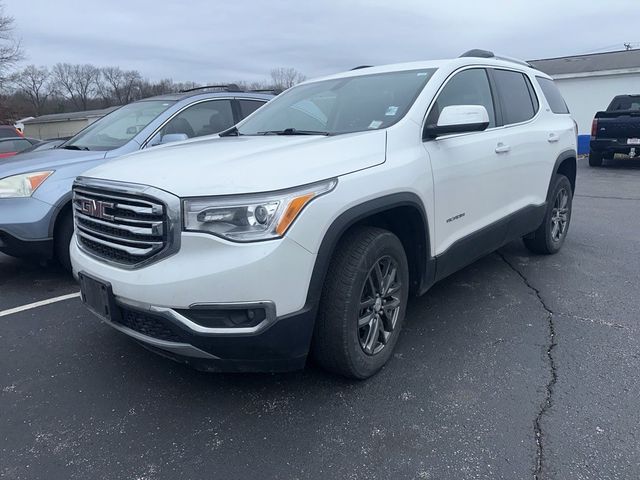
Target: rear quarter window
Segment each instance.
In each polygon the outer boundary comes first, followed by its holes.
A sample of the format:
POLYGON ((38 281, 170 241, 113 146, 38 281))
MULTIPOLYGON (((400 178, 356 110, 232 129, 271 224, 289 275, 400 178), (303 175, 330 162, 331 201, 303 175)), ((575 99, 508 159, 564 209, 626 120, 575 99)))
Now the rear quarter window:
POLYGON ((541 88, 546 99, 553 113, 560 114, 568 114, 569 110, 558 88, 552 80, 542 77, 537 76, 536 79, 541 88))

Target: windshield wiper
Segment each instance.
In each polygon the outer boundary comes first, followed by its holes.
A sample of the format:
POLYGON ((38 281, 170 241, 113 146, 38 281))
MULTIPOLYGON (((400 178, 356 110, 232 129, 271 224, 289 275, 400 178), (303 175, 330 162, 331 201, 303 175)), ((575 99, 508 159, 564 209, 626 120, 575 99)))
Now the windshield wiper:
POLYGON ((89 148, 85 146, 69 145, 65 145, 60 147, 59 148, 71 150, 78 150, 87 151, 91 150, 89 148))
POLYGON ((245 134, 240 133, 237 127, 235 126, 234 126, 220 133, 219 134, 220 137, 233 136, 240 136, 245 134))
POLYGON ((257 132, 257 135, 316 135, 320 135, 327 136, 331 133, 324 131, 300 130, 293 128, 287 128, 283 130, 277 130, 265 131, 257 132))

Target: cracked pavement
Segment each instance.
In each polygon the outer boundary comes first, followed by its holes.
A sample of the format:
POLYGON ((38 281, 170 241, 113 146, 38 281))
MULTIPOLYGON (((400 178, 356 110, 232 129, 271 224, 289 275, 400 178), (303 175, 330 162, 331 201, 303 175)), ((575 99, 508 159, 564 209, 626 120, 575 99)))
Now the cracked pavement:
MULTIPOLYGON (((602 169, 590 169, 581 159, 572 222, 564 249, 553 257, 533 256, 517 241, 436 285, 426 296, 410 301, 407 321, 392 362, 378 375, 365 382, 351 382, 327 375, 312 366, 301 372, 283 375, 228 375, 200 373, 156 356, 91 317, 76 298, 0 318, 0 477, 10 479, 176 479, 214 478, 485 479, 624 479, 640 477, 640 298, 640 161, 620 162, 602 169)), ((61 271, 0 256, 0 311, 75 291, 77 287, 61 271)))
POLYGON ((531 285, 529 281, 523 273, 515 267, 507 257, 500 252, 496 253, 511 269, 521 277, 524 282, 535 294, 543 308, 547 313, 547 318, 549 333, 549 343, 546 352, 550 371, 549 380, 546 386, 546 394, 540 409, 534 421, 534 433, 537 450, 536 453, 536 465, 534 475, 535 480, 543 478, 544 455, 543 434, 541 424, 541 419, 552 406, 553 398, 553 390, 557 381, 557 370, 555 360, 553 354, 553 350, 557 345, 555 336, 554 313, 546 304, 539 291, 535 286, 531 285))

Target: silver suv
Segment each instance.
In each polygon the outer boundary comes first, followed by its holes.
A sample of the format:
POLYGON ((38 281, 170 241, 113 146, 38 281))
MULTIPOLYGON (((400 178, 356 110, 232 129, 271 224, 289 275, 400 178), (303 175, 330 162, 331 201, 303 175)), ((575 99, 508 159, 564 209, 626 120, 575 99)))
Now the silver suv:
POLYGON ((0 161, 0 251, 13 256, 48 258, 56 257, 64 267, 70 270, 69 245, 73 231, 71 200, 71 188, 74 179, 85 171, 120 156, 162 144, 214 134, 232 126, 273 98, 273 94, 254 91, 242 91, 233 85, 202 87, 175 94, 157 96, 132 103, 115 110, 54 149, 18 155, 10 160, 0 161))

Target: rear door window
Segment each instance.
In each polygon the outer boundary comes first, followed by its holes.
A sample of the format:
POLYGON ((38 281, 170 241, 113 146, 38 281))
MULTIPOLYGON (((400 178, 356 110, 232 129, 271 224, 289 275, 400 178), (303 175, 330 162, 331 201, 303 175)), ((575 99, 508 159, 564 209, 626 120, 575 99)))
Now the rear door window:
POLYGON ((265 104, 266 102, 255 100, 245 100, 239 99, 240 113, 240 120, 246 117, 265 104))
POLYGON ((519 123, 529 120, 534 117, 537 112, 538 106, 538 101, 532 88, 529 81, 523 73, 514 71, 507 70, 493 69, 493 77, 501 99, 501 105, 504 125, 519 123))
POLYGON ((553 113, 560 114, 568 114, 569 110, 557 86, 552 80, 542 77, 537 76, 536 79, 541 88, 546 99, 553 113))

